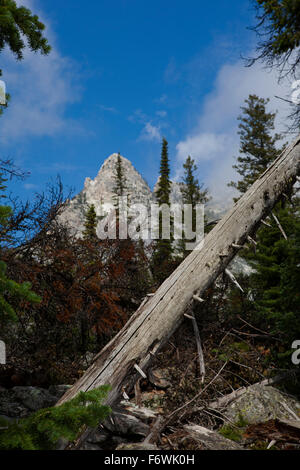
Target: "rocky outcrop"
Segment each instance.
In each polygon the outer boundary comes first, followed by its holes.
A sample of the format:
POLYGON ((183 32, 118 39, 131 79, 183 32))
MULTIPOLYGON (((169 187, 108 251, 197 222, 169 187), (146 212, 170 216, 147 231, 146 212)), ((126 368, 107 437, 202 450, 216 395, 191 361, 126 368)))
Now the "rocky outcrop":
MULTIPOLYGON (((105 160, 98 173, 95 179, 87 178, 86 177, 83 190, 69 202, 66 208, 60 216, 60 221, 67 224, 75 234, 79 235, 83 232, 85 215, 88 205, 94 204, 96 212, 99 217, 104 215, 108 212, 110 205, 114 203, 115 169, 118 154, 114 153, 105 160)), ((121 156, 122 165, 126 179, 126 189, 125 193, 128 197, 130 204, 140 203, 149 206, 154 199, 150 188, 145 180, 135 168, 129 160, 121 156)))
POLYGON ((25 387, 21 386, 8 389, 0 388, 0 416, 9 419, 16 419, 25 417, 40 409, 54 406, 61 396, 65 393, 69 386, 65 385, 60 385, 58 386, 52 386, 48 389, 49 390, 37 387, 25 387))
MULTIPOLYGON (((94 180, 89 177, 85 179, 84 187, 80 193, 70 200, 60 216, 60 221, 68 225, 74 233, 80 236, 83 230, 86 211, 89 205, 94 204, 96 212, 99 217, 104 215, 109 210, 110 205, 114 203, 115 169, 118 154, 114 153, 105 160, 94 180)), ((155 194, 158 182, 152 192, 146 181, 127 158, 121 156, 122 165, 126 179, 126 193, 130 204, 142 204, 148 207, 156 201, 155 194)), ((172 182, 170 200, 171 203, 177 204, 182 202, 181 188, 183 183, 177 182, 172 182)), ((214 207, 213 203, 209 201, 207 209, 207 216, 209 220, 220 218, 226 211, 227 207, 220 209, 218 206, 214 207)))
POLYGON ((225 412, 226 417, 232 422, 238 422, 242 418, 246 423, 251 424, 263 422, 273 419, 277 419, 300 420, 300 403, 293 398, 281 392, 277 389, 273 387, 256 384, 248 388, 245 393, 228 405, 225 412))

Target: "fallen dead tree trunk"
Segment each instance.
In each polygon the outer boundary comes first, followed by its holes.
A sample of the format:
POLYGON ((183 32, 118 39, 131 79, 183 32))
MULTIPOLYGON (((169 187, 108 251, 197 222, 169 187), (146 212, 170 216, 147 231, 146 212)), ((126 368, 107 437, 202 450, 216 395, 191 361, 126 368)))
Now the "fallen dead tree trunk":
POLYGON ((193 296, 201 296, 205 291, 225 269, 249 237, 253 236, 263 219, 269 214, 280 197, 295 183, 300 171, 300 137, 291 145, 253 185, 207 236, 201 249, 193 251, 161 286, 153 296, 143 303, 123 328, 109 344, 96 356, 95 360, 88 370, 60 400, 58 405, 70 400, 80 391, 87 391, 105 384, 111 384, 111 389, 107 402, 110 405, 122 398, 124 391, 128 393, 139 376, 146 372, 152 358, 178 327, 184 318, 184 313, 193 296))

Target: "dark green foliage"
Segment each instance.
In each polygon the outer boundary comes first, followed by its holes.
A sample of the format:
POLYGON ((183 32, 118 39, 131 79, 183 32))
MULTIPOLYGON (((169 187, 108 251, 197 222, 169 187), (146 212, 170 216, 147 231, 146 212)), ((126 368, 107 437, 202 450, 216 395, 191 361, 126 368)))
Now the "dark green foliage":
MULTIPOLYGON (((299 198, 293 196, 293 191, 291 187, 284 190, 291 197, 291 201, 286 200, 278 202, 274 209, 275 213, 288 237, 286 241, 272 217, 267 220, 271 227, 262 226, 258 231, 256 237, 257 244, 256 253, 244 250, 241 254, 252 266, 255 270, 248 279, 248 290, 250 298, 242 300, 232 292, 229 296, 229 310, 242 316, 247 315, 248 320, 258 328, 277 338, 277 342, 271 345, 271 358, 281 366, 292 365, 290 359, 292 342, 300 336, 300 298, 299 294, 300 276, 299 264, 300 258, 300 245, 299 198), (287 361, 280 362, 281 357, 287 361)), ((247 102, 247 107, 243 108, 244 116, 240 117, 241 154, 235 167, 242 178, 238 183, 231 183, 240 193, 244 193, 249 187, 268 167, 278 156, 281 151, 274 146, 281 136, 275 134, 273 138, 270 132, 274 130, 274 122, 275 114, 266 112, 267 101, 251 94, 247 102)))
MULTIPOLYGON (((152 268, 154 276, 158 281, 160 283, 170 274, 171 270, 172 250, 172 246, 171 233, 170 235, 170 239, 162 238, 162 215, 160 212, 159 219, 159 238, 155 244, 155 248, 152 259, 152 268)), ((164 204, 170 206, 170 194, 171 190, 170 171, 168 152, 168 143, 165 138, 163 138, 162 145, 160 169, 160 177, 158 183, 158 187, 156 191, 156 195, 157 203, 161 206, 164 204)))
POLYGON ((85 219, 83 235, 84 239, 92 239, 96 238, 97 219, 97 215, 96 213, 94 204, 91 204, 86 214, 85 219))
MULTIPOLYGON (((195 175, 197 168, 193 159, 189 155, 183 165, 184 171, 183 183, 185 184, 181 188, 182 198, 183 204, 187 204, 193 206, 192 221, 192 228, 194 232, 196 228, 196 208, 195 210, 197 204, 204 204, 209 201, 208 190, 203 188, 203 184, 200 185, 198 180, 195 175)), ((183 238, 180 242, 180 250, 185 257, 190 252, 186 250, 186 241, 185 234, 183 234, 183 238)), ((193 243, 194 240, 189 240, 188 243, 193 243)))
POLYGON ((115 194, 115 196, 116 202, 118 197, 121 197, 125 195, 126 185, 126 179, 123 167, 121 157, 119 152, 115 166, 114 173, 115 186, 114 186, 113 190, 115 194))
POLYGON ((50 52, 51 48, 46 38, 43 37, 43 32, 45 28, 44 24, 40 22, 37 15, 33 15, 31 11, 23 6, 18 6, 14 0, 0 0, 0 53, 7 45, 19 61, 23 58, 23 51, 26 46, 24 41, 25 39, 30 49, 35 52, 40 52, 43 54, 47 54, 50 52))
POLYGON ((256 5, 258 25, 254 28, 259 38, 259 42, 257 47, 258 57, 254 59, 250 60, 250 65, 258 59, 262 60, 269 66, 277 66, 284 73, 291 72, 295 74, 298 68, 300 59, 299 44, 300 46, 300 15, 299 0, 255 0, 256 5))
POLYGON ((0 261, 0 324, 9 321, 16 321, 17 317, 13 303, 18 305, 22 302, 26 301, 32 303, 39 303, 40 299, 35 293, 31 291, 31 284, 28 282, 23 282, 21 285, 12 280, 6 277, 6 264, 2 261, 0 261))
MULTIPOLYGON (((292 205, 287 205, 283 208, 281 204, 277 204, 276 213, 288 237, 286 242, 274 221, 270 220, 272 228, 262 228, 258 233, 258 247, 256 255, 252 262, 256 271, 251 277, 251 281, 255 310, 253 314, 255 318, 273 334, 281 338, 281 349, 274 351, 280 359, 280 353, 290 355, 292 342, 300 337, 300 269, 299 265, 300 259, 300 203, 299 198, 295 198, 292 205)), ((287 361, 290 362, 290 356, 287 361)))
MULTIPOLYGON (((272 338, 276 337, 276 341, 269 345, 270 354, 269 359, 274 361, 277 365, 286 367, 293 366, 290 359, 292 342, 300 336, 300 297, 299 293, 300 277, 300 224, 299 215, 300 211, 299 198, 293 195, 293 187, 286 187, 285 192, 291 199, 285 198, 277 203, 273 211, 279 220, 288 238, 286 241, 272 216, 268 217, 268 222, 271 227, 261 226, 256 235, 257 246, 255 252, 243 250, 240 254, 251 264, 255 271, 246 279, 241 280, 241 284, 250 294, 246 297, 236 293, 236 289, 232 289, 228 297, 228 310, 231 315, 240 315, 261 330, 267 332, 266 337, 272 338)), ((241 154, 235 167, 242 178, 238 183, 231 183, 240 193, 244 193, 249 187, 268 167, 278 156, 281 151, 276 148, 275 144, 281 137, 276 134, 272 136, 275 114, 266 112, 266 105, 268 101, 261 99, 254 95, 250 95, 241 117, 240 132, 241 143, 240 150, 241 154)))
POLYGON ((209 199, 208 194, 208 190, 203 188, 203 184, 200 185, 198 179, 194 175, 197 171, 197 167, 193 159, 189 155, 183 165, 184 170, 184 174, 183 181, 184 185, 181 189, 183 201, 184 204, 190 204, 194 207, 195 205, 200 203, 205 204, 209 199))
POLYGON ((74 440, 85 425, 89 427, 95 427, 109 415, 111 411, 109 407, 102 404, 110 388, 109 386, 104 386, 88 392, 81 392, 73 399, 57 407, 49 408, 40 410, 29 417, 20 420, 14 423, 7 422, 3 418, 0 423, 0 450, 48 450, 55 449, 55 446, 60 438, 64 438, 70 441, 74 440))
POLYGON ((158 187, 156 191, 156 196, 157 200, 160 205, 165 204, 170 204, 171 181, 170 180, 170 170, 168 152, 168 143, 165 138, 163 138, 162 145, 161 155, 160 170, 160 176, 158 184, 158 187))
POLYGON ((254 95, 249 95, 248 99, 245 100, 246 106, 241 108, 243 113, 237 118, 240 122, 239 126, 240 144, 240 155, 237 159, 237 164, 232 167, 243 177, 237 182, 232 182, 228 185, 236 188, 239 192, 243 194, 280 154, 282 150, 276 148, 276 144, 282 137, 278 134, 272 135, 276 113, 267 113, 266 108, 269 101, 254 95))

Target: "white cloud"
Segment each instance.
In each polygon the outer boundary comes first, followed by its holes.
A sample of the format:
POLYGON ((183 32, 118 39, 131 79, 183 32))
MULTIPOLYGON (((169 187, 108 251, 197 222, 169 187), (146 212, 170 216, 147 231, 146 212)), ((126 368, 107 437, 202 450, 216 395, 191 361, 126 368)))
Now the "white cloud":
POLYGON ((203 133, 187 136, 186 140, 182 141, 177 144, 177 159, 178 159, 184 162, 188 155, 191 155, 198 163, 202 161, 211 161, 217 159, 225 147, 231 145, 232 143, 231 137, 225 134, 203 133))
POLYGON ((238 124, 237 117, 242 112, 240 108, 249 94, 256 94, 261 97, 270 99, 268 109, 273 111, 278 110, 278 116, 276 120, 277 126, 276 131, 283 131, 287 123, 286 117, 289 111, 288 105, 283 101, 275 98, 276 95, 286 98, 290 93, 290 83, 278 85, 275 72, 270 73, 256 65, 246 69, 240 61, 230 65, 226 64, 221 67, 218 74, 211 93, 207 96, 196 120, 196 125, 183 140, 177 144, 177 178, 181 170, 182 162, 190 154, 199 165, 200 171, 203 161, 209 168, 206 183, 215 199, 222 200, 232 197, 232 189, 227 188, 227 184, 232 178, 236 180, 237 176, 232 167, 235 158, 238 154, 239 147, 238 124))
POLYGON ((80 99, 80 91, 76 78, 78 74, 75 64, 69 59, 61 55, 55 45, 55 36, 52 31, 50 23, 37 9, 32 1, 23 1, 17 2, 28 7, 37 14, 46 25, 45 35, 53 49, 47 57, 26 49, 24 53, 24 60, 18 63, 8 49, 3 52, 1 66, 8 91, 13 96, 2 120, 0 131, 0 139, 3 143, 29 136, 51 136, 62 132, 79 131, 79 124, 66 118, 65 113, 67 106, 80 99))
POLYGON ((140 140, 155 141, 160 141, 161 139, 160 127, 154 125, 149 122, 147 122, 144 127, 141 134, 140 139, 140 140))

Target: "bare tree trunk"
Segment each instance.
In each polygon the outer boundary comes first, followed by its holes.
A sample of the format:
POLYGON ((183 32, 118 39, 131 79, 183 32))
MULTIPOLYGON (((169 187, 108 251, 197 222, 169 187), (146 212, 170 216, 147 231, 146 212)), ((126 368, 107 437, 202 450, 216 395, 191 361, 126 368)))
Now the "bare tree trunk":
POLYGON ((194 295, 201 296, 205 291, 225 269, 236 254, 238 250, 247 240, 248 236, 253 236, 261 222, 270 212, 283 193, 287 192, 287 188, 294 184, 300 172, 300 137, 288 148, 252 186, 206 237, 201 248, 192 252, 160 287, 155 294, 147 302, 143 303, 123 328, 109 344, 97 355, 95 360, 87 371, 61 399, 58 404, 62 404, 76 396, 79 391, 87 391, 105 384, 110 384, 112 388, 107 401, 110 405, 121 398, 124 391, 128 392, 142 372, 146 372, 152 358, 178 327, 182 321, 185 310, 194 295))

